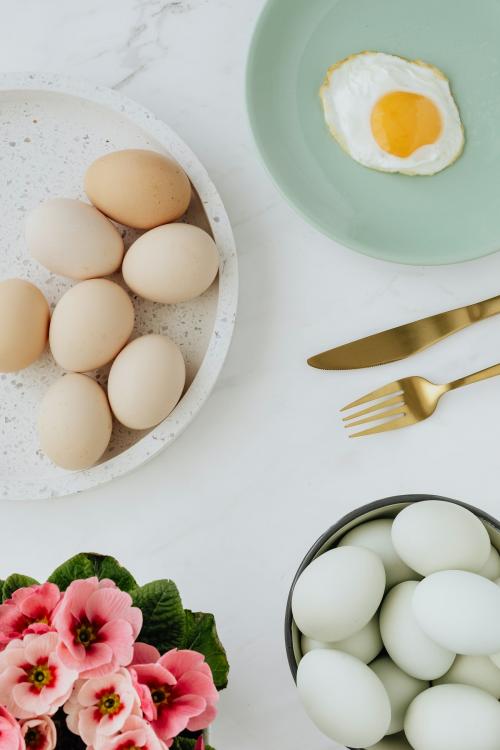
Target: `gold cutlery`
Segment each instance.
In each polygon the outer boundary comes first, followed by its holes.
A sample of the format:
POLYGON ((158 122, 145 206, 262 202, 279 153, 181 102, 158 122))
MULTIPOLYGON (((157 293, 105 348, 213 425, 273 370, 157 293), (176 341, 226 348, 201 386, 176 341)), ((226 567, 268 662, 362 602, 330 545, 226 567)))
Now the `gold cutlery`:
POLYGON ((336 370, 355 369, 394 362, 420 351, 456 332, 472 324, 500 313, 500 295, 489 299, 428 317, 375 334, 323 352, 308 359, 308 364, 315 368, 336 370))
POLYGON ((409 426, 426 419, 434 413, 439 400, 445 393, 467 385, 500 375, 500 364, 496 364, 487 368, 454 381, 450 383, 441 385, 435 384, 419 376, 411 376, 397 380, 367 394, 361 398, 343 407, 342 412, 373 402, 373 404, 343 418, 346 428, 356 427, 374 422, 380 422, 375 426, 350 435, 349 437, 357 437, 384 432, 409 426))

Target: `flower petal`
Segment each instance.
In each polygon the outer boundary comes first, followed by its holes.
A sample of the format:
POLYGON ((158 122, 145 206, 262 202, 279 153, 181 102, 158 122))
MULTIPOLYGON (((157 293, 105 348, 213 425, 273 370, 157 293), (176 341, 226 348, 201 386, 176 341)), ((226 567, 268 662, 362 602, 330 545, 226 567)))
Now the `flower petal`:
POLYGON ((91 623, 95 623, 101 626, 108 621, 120 619, 126 620, 128 613, 132 606, 132 601, 131 596, 117 588, 100 588, 93 592, 86 603, 85 609, 87 617, 91 623))
POLYGON ((155 730, 161 739, 168 740, 176 736, 187 727, 188 722, 193 716, 201 714, 206 709, 206 703, 204 699, 197 696, 184 696, 178 699, 160 712, 158 718, 153 724, 155 730))
POLYGON ((25 652, 26 660, 31 664, 35 665, 47 661, 50 655, 55 653, 58 643, 58 635, 54 632, 50 632, 30 639, 25 648, 25 652))
POLYGON ((175 688, 175 694, 194 694, 199 695, 212 702, 218 701, 218 693, 215 687, 212 679, 199 672, 185 672, 179 679, 175 688))
POLYGON ((197 716, 190 719, 187 725, 187 729, 190 731, 197 731, 205 729, 214 721, 217 715, 217 708, 213 705, 207 705, 206 710, 197 716))
POLYGON ((204 664, 205 660, 204 656, 196 651, 172 649, 164 654, 159 660, 159 663, 170 671, 178 679, 183 672, 190 671, 198 671, 200 666, 204 664))
POLYGON ((145 643, 139 642, 135 642, 133 648, 133 656, 132 665, 141 664, 149 664, 157 662, 160 657, 160 652, 155 647, 145 643))
POLYGON ((131 625, 127 621, 116 619, 108 622, 99 629, 99 641, 107 644, 113 653, 120 666, 126 666, 132 661, 133 653, 133 641, 134 637, 131 625))

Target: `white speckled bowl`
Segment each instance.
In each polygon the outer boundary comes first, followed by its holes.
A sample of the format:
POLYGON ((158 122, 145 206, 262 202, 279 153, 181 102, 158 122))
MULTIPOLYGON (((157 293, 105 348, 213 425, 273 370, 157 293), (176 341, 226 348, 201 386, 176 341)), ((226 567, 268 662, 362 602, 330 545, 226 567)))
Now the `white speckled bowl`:
MULTIPOLYGON (((191 421, 208 397, 216 381, 228 350, 234 325, 238 286, 237 259, 230 223, 220 198, 205 170, 191 151, 171 129, 142 107, 114 91, 57 75, 24 73, 0 75, 0 193, 2 200, 2 230, 0 234, 0 279, 18 276, 31 280, 43 290, 52 306, 73 282, 51 274, 29 257, 24 237, 25 215, 44 198, 59 196, 83 198, 83 177, 86 167, 97 157, 108 151, 125 148, 151 148, 172 154, 189 175, 196 194, 188 213, 188 221, 211 231, 218 246, 221 260, 219 277, 206 293, 192 302, 169 306, 151 303, 133 296, 136 313, 134 336, 149 332, 166 333, 180 345, 187 364, 188 387, 181 401, 169 417, 152 431, 136 432, 115 424, 112 441, 101 463, 89 470, 71 473, 57 468, 40 452, 35 427, 38 405, 45 390, 61 373, 48 352, 30 368, 14 374, 0 374, 0 499, 29 499, 53 497, 78 492, 120 476, 145 462, 173 441, 191 421)), ((124 231, 127 246, 137 236, 133 231, 124 231)), ((107 370, 96 372, 97 379, 105 383, 107 370)))

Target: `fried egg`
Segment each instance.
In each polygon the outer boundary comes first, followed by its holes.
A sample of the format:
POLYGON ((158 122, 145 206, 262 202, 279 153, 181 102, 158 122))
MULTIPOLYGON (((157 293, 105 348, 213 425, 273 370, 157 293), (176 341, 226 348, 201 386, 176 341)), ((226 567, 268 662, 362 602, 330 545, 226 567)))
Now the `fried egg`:
POLYGON ((385 172, 398 172, 411 175, 432 175, 451 165, 461 154, 464 144, 464 133, 458 109, 450 89, 449 81, 439 69, 421 61, 410 61, 397 56, 376 52, 364 52, 349 57, 330 67, 320 91, 326 122, 331 133, 345 151, 355 160, 366 167, 385 172))

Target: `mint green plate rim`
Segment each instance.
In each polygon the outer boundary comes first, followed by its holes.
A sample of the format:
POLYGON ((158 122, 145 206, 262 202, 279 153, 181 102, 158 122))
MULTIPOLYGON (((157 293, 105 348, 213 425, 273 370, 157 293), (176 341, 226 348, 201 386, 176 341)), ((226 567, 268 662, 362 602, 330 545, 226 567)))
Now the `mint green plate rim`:
MULTIPOLYGON (((416 253, 396 255, 392 252, 387 253, 381 248, 373 245, 369 242, 356 240, 349 232, 344 232, 334 227, 319 213, 314 211, 301 200, 294 185, 282 178, 279 164, 275 158, 273 146, 266 134, 266 127, 259 103, 259 93, 256 81, 262 55, 266 53, 266 42, 265 37, 276 10, 286 5, 292 14, 295 0, 267 0, 262 9, 254 30, 247 59, 246 74, 246 102, 248 116, 254 140, 264 165, 276 186, 282 195, 306 221, 327 236, 345 247, 372 258, 406 265, 433 266, 455 264, 475 260, 495 253, 500 250, 500 214, 498 222, 498 234, 490 243, 463 249, 456 255, 446 249, 433 257, 416 253)), ((473 0, 459 0, 457 7, 458 12, 470 2, 470 14, 477 8, 473 0)), ((485 0, 489 4, 500 10, 499 0, 485 0)), ((401 176, 405 179, 435 179, 436 176, 419 178, 401 176)), ((497 63, 500 71, 500 43, 497 63)), ((332 8, 342 1, 332 0, 332 8)), ((313 6, 316 0, 308 0, 308 5, 313 6)), ((497 186, 500 192, 500 169, 497 186)), ((360 0, 348 0, 354 5, 360 0)), ((499 150, 500 148, 500 118, 499 120, 499 150)), ((332 148, 338 148, 337 144, 332 141, 332 148)), ((376 45, 372 45, 370 49, 378 49, 376 45)), ((395 50, 393 54, 404 54, 395 50)), ((463 120, 463 113, 459 103, 459 106, 463 120)), ((425 53, 420 58, 426 59, 425 53)), ((314 87, 317 81, 310 84, 314 87)), ((392 50, 379 49, 388 52, 392 50)), ((331 63, 337 61, 331 58, 331 63)), ((467 135, 467 122, 465 128, 467 135)), ((420 56, 414 55, 414 59, 420 56)))

